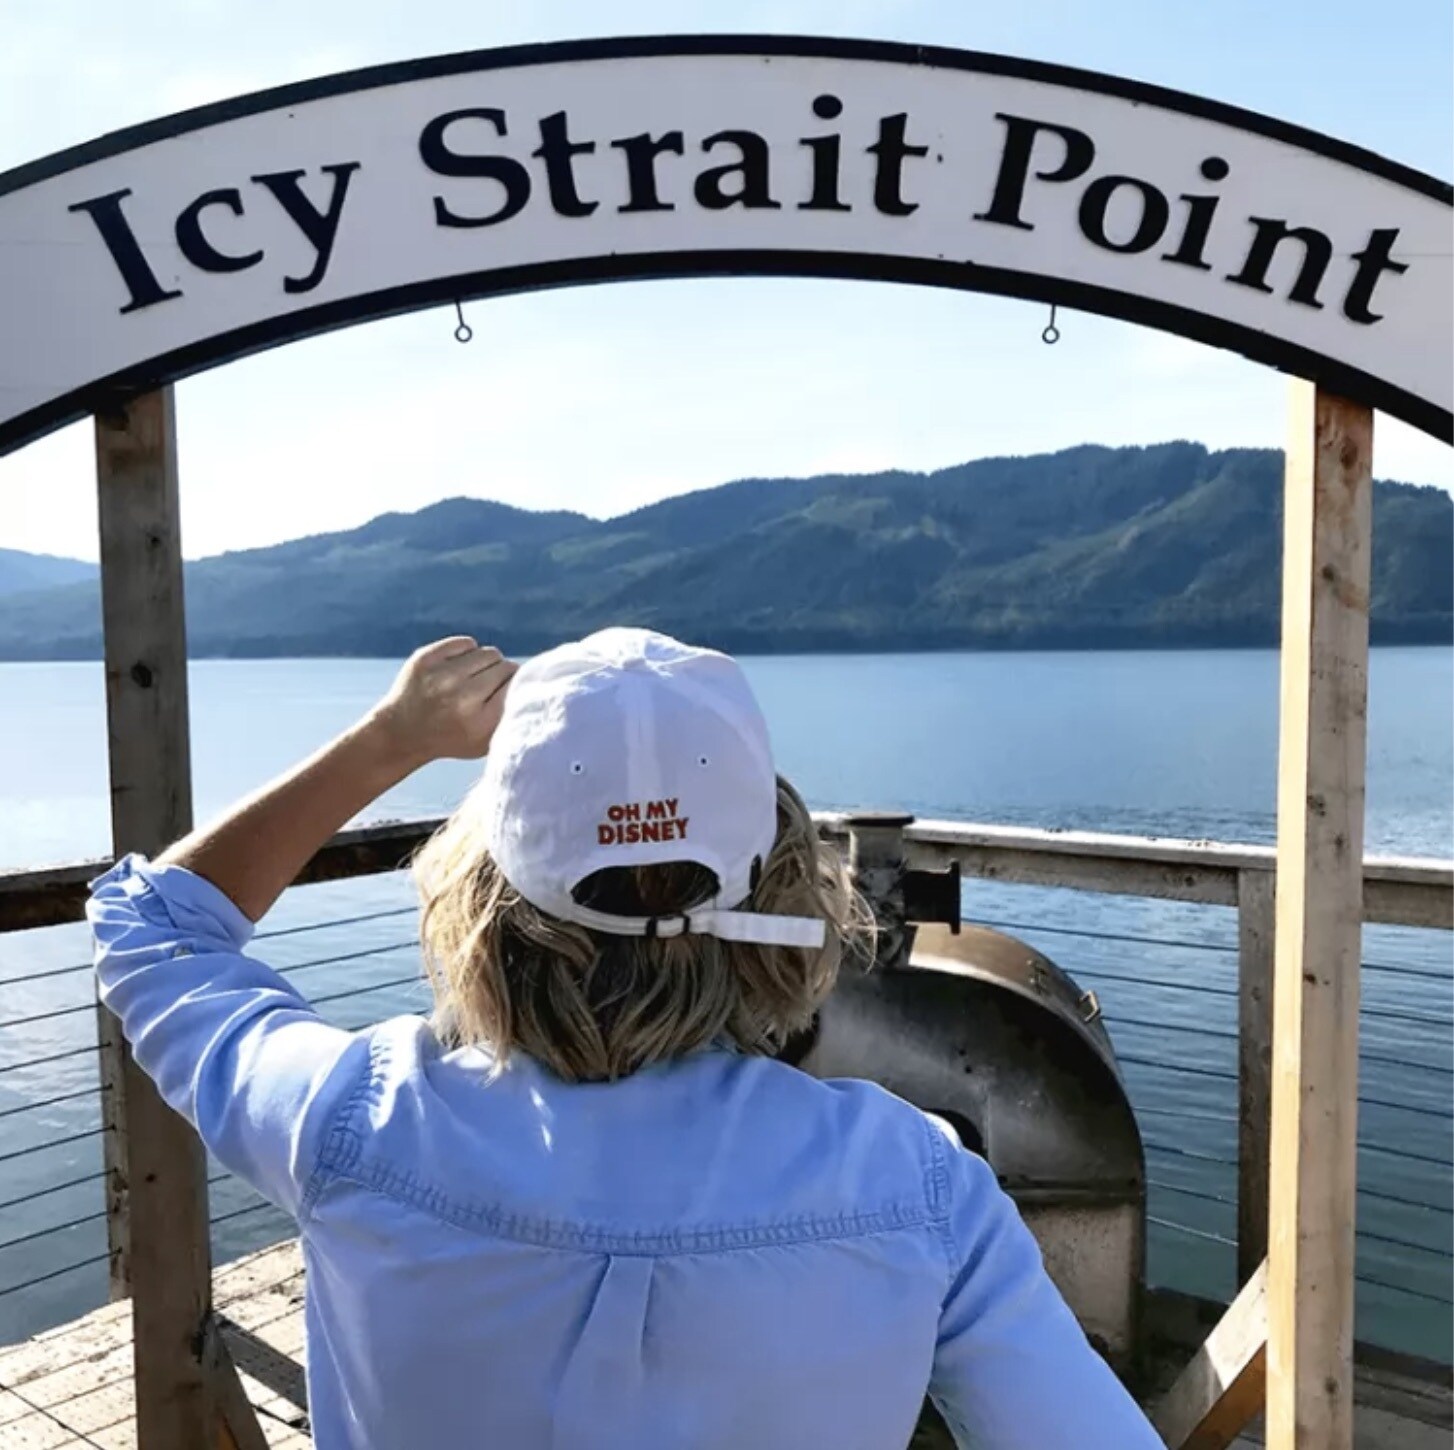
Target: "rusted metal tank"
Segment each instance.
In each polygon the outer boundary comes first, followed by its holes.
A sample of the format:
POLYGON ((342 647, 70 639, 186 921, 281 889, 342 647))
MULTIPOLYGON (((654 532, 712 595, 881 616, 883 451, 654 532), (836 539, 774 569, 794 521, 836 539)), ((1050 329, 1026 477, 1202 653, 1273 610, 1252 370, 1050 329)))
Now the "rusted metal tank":
POLYGON ((1041 1245, 1048 1269, 1091 1339, 1120 1370, 1131 1366, 1144 1270, 1145 1184, 1141 1139, 1095 999, 1046 957, 1014 937, 981 926, 905 928, 907 953, 844 977, 822 1011, 813 1034, 793 1054, 800 1067, 819 1076, 870 1078, 949 1123, 967 1147, 986 1156, 1041 1245))

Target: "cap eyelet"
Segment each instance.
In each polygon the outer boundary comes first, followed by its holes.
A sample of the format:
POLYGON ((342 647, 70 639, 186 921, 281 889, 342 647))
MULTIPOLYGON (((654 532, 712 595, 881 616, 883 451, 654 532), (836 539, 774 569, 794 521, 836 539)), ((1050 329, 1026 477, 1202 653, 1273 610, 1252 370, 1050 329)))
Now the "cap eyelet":
POLYGON ((698 757, 698 762, 699 767, 707 768, 710 764, 709 757, 704 754, 698 757))
POLYGON ((582 775, 585 769, 584 764, 579 761, 571 762, 570 771, 573 775, 582 775))

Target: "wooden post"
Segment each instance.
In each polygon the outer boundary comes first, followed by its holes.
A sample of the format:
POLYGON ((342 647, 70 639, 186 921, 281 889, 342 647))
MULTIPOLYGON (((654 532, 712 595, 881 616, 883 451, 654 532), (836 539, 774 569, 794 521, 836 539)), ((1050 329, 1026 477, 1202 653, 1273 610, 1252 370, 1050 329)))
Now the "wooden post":
POLYGON ((1237 1256, 1239 1286, 1248 1283, 1266 1258, 1269 1206, 1271 1059, 1275 874, 1270 871, 1244 868, 1237 873, 1239 941, 1239 1111, 1237 1256))
POLYGON ((1269 1246, 1268 1450, 1351 1450, 1359 990, 1371 515, 1372 410, 1295 382, 1286 468, 1269 1246))
MULTIPOLYGON (((172 389, 133 398, 95 420, 113 841, 115 851, 156 853, 190 828, 192 813, 176 439, 172 389)), ((143 1450, 195 1450, 214 1442, 214 1413, 200 1353, 210 1305, 210 1266, 205 1154, 191 1127, 164 1105, 150 1081, 137 1069, 112 1020, 102 1030, 102 1080, 109 1084, 107 1163, 111 1184, 114 1291, 118 1240, 130 1238, 119 1262, 129 1268, 133 1305, 138 1446, 143 1450)))

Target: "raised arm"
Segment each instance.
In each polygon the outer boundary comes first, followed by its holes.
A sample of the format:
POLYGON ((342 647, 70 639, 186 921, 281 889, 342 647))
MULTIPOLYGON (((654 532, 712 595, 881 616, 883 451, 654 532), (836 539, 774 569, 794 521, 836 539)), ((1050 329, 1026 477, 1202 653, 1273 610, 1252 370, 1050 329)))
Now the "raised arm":
POLYGON ((183 838, 163 854, 156 864, 182 866, 216 885, 251 921, 259 921, 314 854, 354 815, 428 761, 441 758, 474 758, 484 754, 500 716, 506 687, 516 668, 495 649, 480 647, 469 637, 452 637, 419 650, 405 664, 388 695, 359 722, 301 764, 229 810, 218 821, 183 838))
POLYGON ((482 756, 495 729, 514 665, 464 638, 445 640, 418 652, 402 669, 389 695, 358 724, 307 761, 167 851, 155 864, 129 856, 93 884, 87 913, 94 935, 101 1000, 116 1013, 139 1063, 171 1106, 191 1122, 215 1157, 283 1208, 305 1217, 325 1125, 368 1066, 369 1040, 326 1024, 288 980, 246 953, 253 927, 312 855, 346 820, 417 766, 436 758, 482 756))

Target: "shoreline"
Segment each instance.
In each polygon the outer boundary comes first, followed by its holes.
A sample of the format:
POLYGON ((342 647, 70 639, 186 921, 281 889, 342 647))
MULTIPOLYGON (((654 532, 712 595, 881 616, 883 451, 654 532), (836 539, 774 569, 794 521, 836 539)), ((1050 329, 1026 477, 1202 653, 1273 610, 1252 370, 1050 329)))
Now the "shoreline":
MULTIPOLYGON (((893 641, 867 641, 860 644, 817 644, 810 642, 786 642, 780 647, 733 643, 707 633, 685 632, 695 642, 744 658, 1008 655, 1083 655, 1279 653, 1280 641, 1175 642, 1162 640, 1108 643, 1000 642, 910 644, 893 641)), ((188 652, 188 663, 213 662, 398 661, 425 639, 437 637, 438 627, 434 636, 422 631, 413 645, 402 645, 398 650, 329 648, 264 651, 202 649, 188 652)), ((78 651, 74 653, 0 653, 0 665, 105 664, 99 651, 78 651)), ((489 638, 508 654, 523 656, 539 653, 576 636, 563 634, 513 639, 476 631, 476 638, 489 638)), ((1454 635, 1440 638, 1371 638, 1372 650, 1413 649, 1454 650, 1454 635)))

